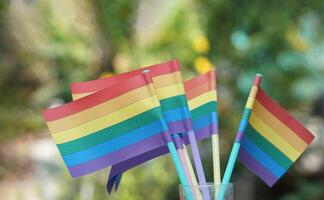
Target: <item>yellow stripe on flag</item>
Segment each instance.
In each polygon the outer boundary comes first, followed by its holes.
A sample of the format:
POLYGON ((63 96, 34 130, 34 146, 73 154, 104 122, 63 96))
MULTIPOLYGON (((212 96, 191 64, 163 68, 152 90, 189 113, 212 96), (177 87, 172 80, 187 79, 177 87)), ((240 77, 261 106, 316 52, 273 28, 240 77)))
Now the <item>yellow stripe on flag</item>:
POLYGON ((123 94, 115 98, 82 111, 58 120, 48 122, 47 124, 49 129, 51 133, 55 133, 69 129, 105 115, 106 115, 140 100, 147 98, 153 95, 148 86, 144 86, 142 87, 123 94))
MULTIPOLYGON (((209 91, 209 92, 202 94, 194 98, 189 101, 188 100, 189 109, 192 110, 202 105, 212 101, 216 101, 217 100, 216 97, 216 91, 209 91)), ((216 108, 215 109, 216 111, 216 108)))
POLYGON ((264 122, 266 122, 268 126, 276 132, 280 136, 299 152, 301 153, 306 149, 307 145, 303 140, 299 138, 297 134, 295 133, 282 122, 271 113, 261 104, 256 100, 253 108, 253 112, 258 116, 258 118, 264 122))
POLYGON ((149 97, 118 110, 114 112, 99 118, 94 118, 94 120, 80 125, 70 129, 52 134, 53 138, 57 144, 68 142, 85 136, 95 132, 111 126, 119 123, 130 118, 142 113, 146 111, 159 106, 159 102, 157 101, 155 97, 149 97))
POLYGON ((266 124, 261 120, 252 112, 250 117, 249 121, 253 128, 271 143, 275 146, 284 154, 291 160, 294 161, 299 157, 300 153, 295 149, 281 137, 272 129, 266 124))
POLYGON ((181 72, 179 71, 171 73, 170 73, 163 75, 152 77, 153 83, 154 83, 154 87, 157 89, 169 86, 176 84, 182 83, 181 72))
POLYGON ((178 84, 177 84, 161 88, 157 89, 155 88, 156 93, 159 100, 165 99, 168 98, 175 96, 182 95, 184 94, 184 90, 183 85, 182 83, 178 84))

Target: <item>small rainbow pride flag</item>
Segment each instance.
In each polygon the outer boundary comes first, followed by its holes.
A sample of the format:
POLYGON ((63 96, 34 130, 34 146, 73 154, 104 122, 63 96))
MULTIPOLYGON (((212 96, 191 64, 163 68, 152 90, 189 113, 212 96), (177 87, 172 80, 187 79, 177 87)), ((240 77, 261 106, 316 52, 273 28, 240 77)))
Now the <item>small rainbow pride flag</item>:
POLYGON ((153 149, 164 146, 172 140, 168 132, 166 123, 164 121, 162 112, 160 105, 150 81, 143 73, 128 80, 118 84, 64 105, 46 110, 43 113, 49 129, 55 142, 72 177, 76 177, 84 175, 121 162, 142 154, 153 149))
MULTIPOLYGON (((184 82, 185 92, 192 118, 193 128, 196 135, 197 140, 202 140, 210 137, 215 134, 218 134, 218 122, 217 103, 216 80, 216 75, 215 70, 212 70, 207 73, 193 78, 184 82)), ((108 191, 111 192, 112 187, 114 183, 116 191, 121 180, 121 174, 129 169, 130 169, 149 160, 168 153, 168 150, 166 146, 164 146, 135 157, 128 160, 112 166, 109 176, 107 186, 108 191)), ((189 140, 187 135, 183 134, 184 143, 189 145, 189 140)))
POLYGON ((276 103, 259 87, 255 99, 248 122, 244 135, 241 141, 241 147, 239 153, 239 160, 250 170, 263 180, 270 187, 276 183, 305 150, 309 144, 313 141, 314 137, 306 128, 276 103))
MULTIPOLYGON (((189 80, 185 81, 184 85, 185 87, 186 97, 188 101, 189 109, 191 113, 193 125, 194 130, 197 138, 201 139, 209 137, 213 134, 218 134, 218 119, 217 98, 216 83, 215 70, 212 70, 204 74, 196 77, 189 80)), ((187 144, 187 137, 184 138, 187 144)))
MULTIPOLYGON (((111 85, 117 84, 121 81, 126 80, 148 69, 153 80, 153 86, 156 92, 156 94, 160 102, 164 118, 168 125, 169 131, 173 136, 180 133, 187 133, 191 146, 199 181, 204 185, 206 182, 196 140, 193 130, 191 118, 185 94, 183 82, 181 75, 179 62, 176 60, 171 60, 171 61, 142 68, 132 71, 110 77, 85 82, 73 83, 71 86, 72 95, 74 99, 80 98, 100 90, 111 85)), ((174 137, 174 138, 179 155, 181 156, 181 143, 183 139, 182 137, 174 137)), ((183 164, 184 168, 187 165, 183 164)))

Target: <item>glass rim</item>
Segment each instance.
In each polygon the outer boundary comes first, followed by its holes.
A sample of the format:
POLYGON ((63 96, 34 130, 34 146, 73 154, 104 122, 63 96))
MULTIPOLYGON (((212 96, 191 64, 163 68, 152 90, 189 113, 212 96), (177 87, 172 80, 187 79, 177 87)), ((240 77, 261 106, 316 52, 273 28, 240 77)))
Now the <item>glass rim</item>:
POLYGON ((208 182, 205 184, 192 185, 188 184, 188 185, 179 184, 179 188, 190 187, 215 187, 224 186, 228 186, 230 187, 234 185, 233 183, 229 183, 223 184, 224 183, 216 184, 213 182, 208 182))

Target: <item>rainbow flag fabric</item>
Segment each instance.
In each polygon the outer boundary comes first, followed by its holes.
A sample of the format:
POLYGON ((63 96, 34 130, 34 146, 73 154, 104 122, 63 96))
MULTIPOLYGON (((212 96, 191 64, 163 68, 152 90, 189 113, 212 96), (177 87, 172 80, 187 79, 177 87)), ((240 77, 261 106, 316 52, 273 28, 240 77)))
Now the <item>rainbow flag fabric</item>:
POLYGON ((153 149, 166 145, 166 143, 172 140, 168 132, 166 123, 164 121, 161 108, 152 86, 151 80, 143 74, 140 74, 120 83, 61 106, 45 110, 43 114, 48 127, 55 142, 72 177, 78 177, 104 168, 121 162, 142 154, 153 149))
MULTIPOLYGON (((217 102, 216 79, 216 74, 215 70, 212 70, 207 73, 188 80, 184 84, 186 97, 188 101, 189 108, 191 113, 193 127, 197 140, 202 140, 208 138, 213 134, 218 134, 218 121, 217 102)), ((160 156, 168 153, 168 150, 166 146, 163 146, 135 157, 128 160, 115 165, 112 167, 109 176, 107 185, 107 189, 110 193, 114 184, 116 190, 121 179, 121 174, 129 169, 134 167, 147 161, 160 156)), ((185 144, 189 144, 189 141, 187 135, 182 133, 183 139, 185 144)))
POLYGON ((248 124, 241 141, 241 146, 239 154, 239 160, 251 171, 259 177, 270 187, 276 183, 305 150, 309 144, 313 141, 314 137, 306 128, 276 103, 259 87, 252 110, 250 110, 251 114, 248 120, 248 124))
MULTIPOLYGON (((171 61, 142 68, 121 74, 110 77, 84 82, 75 83, 71 84, 71 91, 73 99, 78 99, 94 93, 109 86, 115 85, 122 81, 126 80, 141 73, 146 70, 149 70, 153 81, 153 86, 160 103, 165 121, 167 122, 169 133, 171 134, 177 148, 181 148, 184 138, 178 133, 184 133, 190 130, 193 130, 191 118, 184 89, 183 81, 181 75, 180 66, 178 60, 171 60, 171 61)), ((168 152, 167 146, 165 150, 168 152)), ((188 137, 185 138, 188 142, 188 137)), ((203 131, 207 130, 200 130, 203 131)))
POLYGON ((71 83, 71 91, 73 99, 77 99, 88 95, 110 86, 117 84, 141 73, 146 70, 150 70, 150 74, 153 80, 153 85, 157 96, 160 102, 164 117, 168 125, 171 134, 178 133, 182 133, 192 129, 190 115, 185 95, 183 83, 180 70, 179 62, 176 60, 171 60, 171 61, 142 68, 132 71, 110 77, 85 82, 71 83))
MULTIPOLYGON (((191 113, 193 125, 194 130, 197 138, 204 138, 208 137, 212 134, 218 134, 218 107, 217 102, 216 79, 216 74, 215 70, 212 70, 207 73, 196 77, 192 79, 185 82, 185 87, 186 97, 188 101, 189 109, 191 113)), ((188 143, 187 137, 185 136, 186 143, 188 143)))

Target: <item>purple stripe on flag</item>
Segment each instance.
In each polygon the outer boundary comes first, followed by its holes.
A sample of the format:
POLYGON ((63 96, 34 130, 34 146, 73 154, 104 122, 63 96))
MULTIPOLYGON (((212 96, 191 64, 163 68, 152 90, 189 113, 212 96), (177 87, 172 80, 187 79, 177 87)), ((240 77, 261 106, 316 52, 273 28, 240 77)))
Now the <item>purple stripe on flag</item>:
POLYGON ((113 152, 98 158, 81 164, 76 166, 70 167, 69 170, 73 178, 74 177, 78 177, 104 168, 108 166, 117 164, 121 162, 137 156, 149 151, 165 145, 165 141, 163 137, 163 133, 160 133, 149 138, 141 141, 137 143, 130 145, 125 148, 113 152))
POLYGON ((168 123, 169 131, 171 133, 183 133, 188 131, 192 126, 191 120, 187 119, 182 119, 184 120, 180 120, 171 122, 168 123))
POLYGON ((173 141, 177 149, 183 148, 182 147, 183 145, 183 141, 181 135, 180 137, 180 133, 186 132, 185 125, 187 119, 183 119, 185 120, 181 120, 170 122, 168 124, 170 134, 171 133, 173 141))
POLYGON ((241 147, 239 154, 239 159, 250 171, 254 173, 264 181, 270 187, 274 185, 278 179, 276 176, 275 176, 264 167, 256 160, 251 156, 242 148, 241 147))
POLYGON ((167 146, 163 146, 156 149, 150 151, 146 153, 130 159, 128 160, 113 166, 111 169, 110 174, 110 176, 114 176, 118 174, 136 166, 152 159, 160 156, 169 153, 168 147, 167 146))
MULTIPOLYGON (((128 170, 129 169, 134 167, 147 161, 165 154, 169 152, 167 146, 162 146, 162 147, 155 149, 140 155, 117 164, 113 166, 112 167, 109 175, 108 182, 115 176, 128 170)), ((212 128, 216 124, 210 124, 210 125, 203 128, 195 131, 195 133, 197 140, 201 140, 210 137, 212 128)), ((187 139, 186 144, 190 143, 189 142, 187 137, 187 139)))
MULTIPOLYGON (((167 146, 163 146, 156 149, 152 150, 148 152, 133 158, 127 160, 123 162, 112 166, 112 167, 109 174, 108 180, 106 185, 108 193, 109 192, 110 192, 114 184, 116 179, 115 177, 122 174, 124 172, 134 167, 150 160, 154 158, 156 158, 162 155, 169 153, 168 147, 167 146)), ((117 192, 117 185, 115 185, 115 189, 117 192)))

